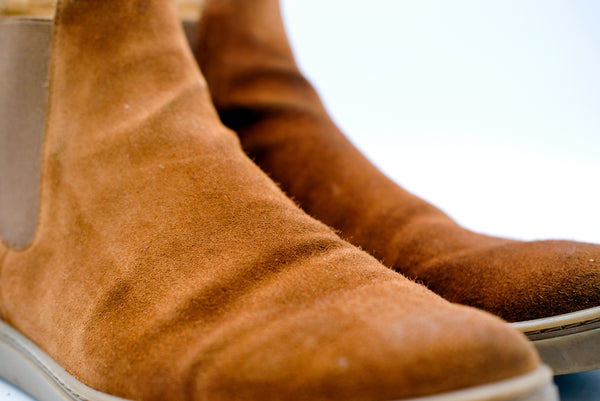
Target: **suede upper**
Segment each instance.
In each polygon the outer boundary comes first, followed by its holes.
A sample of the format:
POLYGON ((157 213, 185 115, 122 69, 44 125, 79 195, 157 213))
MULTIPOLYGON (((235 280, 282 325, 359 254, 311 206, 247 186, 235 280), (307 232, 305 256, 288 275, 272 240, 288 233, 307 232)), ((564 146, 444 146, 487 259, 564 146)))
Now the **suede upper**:
POLYGON ((211 104, 206 85, 187 46, 173 2, 162 0, 60 0, 53 29, 47 126, 44 147, 39 221, 33 242, 21 250, 0 244, 0 309, 2 319, 26 335, 80 381, 100 391, 132 400, 384 400, 440 393, 522 375, 539 367, 537 354, 523 336, 497 318, 475 309, 454 305, 378 263, 374 258, 343 241, 331 230, 302 212, 245 156, 234 133, 222 127, 211 104))
MULTIPOLYGON (((359 246, 396 270, 423 283, 448 300, 482 308, 511 321, 535 319, 600 306, 600 246, 562 241, 522 242, 480 235, 464 229, 435 207, 404 190, 381 173, 348 141, 331 120, 314 90, 298 70, 285 34, 277 0, 208 0, 200 24, 196 54, 209 86, 217 109, 224 123, 236 131, 246 152, 308 213, 339 231, 342 237, 359 246)), ((374 100, 356 99, 373 108, 374 100)))

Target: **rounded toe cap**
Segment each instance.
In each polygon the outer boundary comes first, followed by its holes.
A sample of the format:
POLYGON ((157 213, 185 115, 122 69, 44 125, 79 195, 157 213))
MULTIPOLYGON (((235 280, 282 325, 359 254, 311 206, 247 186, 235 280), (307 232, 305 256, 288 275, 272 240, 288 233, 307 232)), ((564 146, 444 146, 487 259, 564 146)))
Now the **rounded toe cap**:
POLYGON ((537 241, 533 242, 509 242, 493 247, 467 252, 457 256, 435 262, 441 266, 430 266, 424 279, 432 289, 451 301, 481 308, 512 322, 544 318, 594 307, 600 306, 600 245, 563 241, 537 241))
POLYGON ((383 400, 425 396, 482 385, 520 376, 535 370, 539 365, 538 355, 525 337, 496 317, 471 308, 450 304, 414 283, 406 286, 388 282, 362 287, 323 301, 280 319, 276 319, 254 332, 245 334, 215 359, 208 374, 199 373, 195 385, 198 394, 211 394, 213 399, 318 400, 383 400))

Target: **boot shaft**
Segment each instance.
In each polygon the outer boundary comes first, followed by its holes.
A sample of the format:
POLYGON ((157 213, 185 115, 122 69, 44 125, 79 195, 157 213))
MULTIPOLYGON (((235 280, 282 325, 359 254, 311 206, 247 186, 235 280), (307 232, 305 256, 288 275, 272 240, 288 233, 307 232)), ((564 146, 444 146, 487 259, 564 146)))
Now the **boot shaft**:
MULTIPOLYGON (((269 103, 269 91, 262 88, 278 87, 283 80, 256 83, 267 72, 279 76, 296 77, 300 76, 283 22, 279 0, 206 0, 196 36, 195 54, 200 67, 209 83, 213 100, 218 109, 235 108, 244 103, 248 92, 254 98, 260 98, 269 103)), ((300 83, 293 88, 300 90, 305 95, 307 85, 300 83)), ((293 95, 289 101, 296 102, 293 95)))
MULTIPOLYGON (((20 17, 0 18, 0 76, 8 78, 0 80, 0 172, 0 237, 11 246, 21 248, 30 243, 36 230, 38 215, 42 161, 42 151, 46 119, 48 80, 48 67, 52 34, 52 20, 45 17, 20 17)), ((0 12, 16 14, 51 14, 54 10, 55 2, 38 0, 0 2, 0 12)), ((178 1, 179 12, 187 35, 192 43, 196 28, 196 19, 189 18, 193 11, 198 16, 202 1, 178 1)))

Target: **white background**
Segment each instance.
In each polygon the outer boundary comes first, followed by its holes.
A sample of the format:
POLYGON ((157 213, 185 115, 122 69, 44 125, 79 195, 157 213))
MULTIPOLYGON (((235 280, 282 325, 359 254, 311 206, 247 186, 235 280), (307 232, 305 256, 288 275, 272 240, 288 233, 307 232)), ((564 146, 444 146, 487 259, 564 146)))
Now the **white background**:
MULTIPOLYGON (((301 66, 318 88, 334 118, 356 145, 391 177, 406 188, 436 204, 464 225, 477 231, 523 239, 563 238, 600 243, 600 2, 593 0, 513 0, 491 1, 469 0, 283 0, 289 32, 301 66)), ((21 400, 17 391, 0 383, 0 401, 21 400)))
POLYGON ((593 0, 504 0, 500 1, 458 0, 360 0, 327 1, 313 0, 286 0, 284 6, 288 29, 301 67, 318 88, 336 121, 356 144, 391 177, 410 191, 428 199, 467 227, 482 232, 524 239, 563 238, 600 243, 600 2, 593 0))

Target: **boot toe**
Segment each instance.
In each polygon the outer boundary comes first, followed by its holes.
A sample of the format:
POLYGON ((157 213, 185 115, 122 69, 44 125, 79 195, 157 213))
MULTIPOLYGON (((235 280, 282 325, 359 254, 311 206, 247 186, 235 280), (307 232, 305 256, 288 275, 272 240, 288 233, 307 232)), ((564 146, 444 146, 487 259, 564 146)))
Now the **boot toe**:
POLYGON ((452 301, 482 308, 500 316, 509 321, 522 321, 549 317, 600 306, 600 245, 563 241, 537 241, 535 242, 510 242, 495 247, 479 250, 444 260, 445 272, 430 278, 422 277, 432 289, 452 301))
POLYGON ((197 394, 212 394, 214 399, 315 400, 390 400, 433 395, 496 382, 524 375, 540 367, 537 355, 525 337, 495 317, 471 308, 450 304, 438 297, 432 302, 432 295, 424 289, 407 297, 397 283, 381 283, 363 287, 321 302, 282 319, 277 319, 258 330, 247 334, 237 343, 226 349, 210 369, 211 375, 198 374, 195 384, 197 394))

